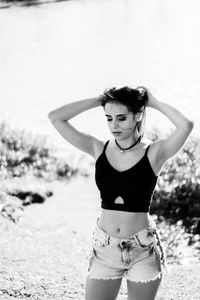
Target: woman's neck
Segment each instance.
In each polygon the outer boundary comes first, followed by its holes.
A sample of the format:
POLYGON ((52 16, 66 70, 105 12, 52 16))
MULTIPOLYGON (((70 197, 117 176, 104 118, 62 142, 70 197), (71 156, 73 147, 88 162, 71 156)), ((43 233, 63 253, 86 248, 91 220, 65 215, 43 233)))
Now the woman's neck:
MULTIPOLYGON (((130 149, 131 150, 135 148, 141 141, 140 136, 139 134, 135 134, 132 138, 132 136, 126 139, 114 139, 115 141, 116 147, 120 148, 125 149, 130 147, 136 143, 137 143, 134 147, 130 149)), ((129 150, 125 150, 128 151, 129 151, 129 150)))

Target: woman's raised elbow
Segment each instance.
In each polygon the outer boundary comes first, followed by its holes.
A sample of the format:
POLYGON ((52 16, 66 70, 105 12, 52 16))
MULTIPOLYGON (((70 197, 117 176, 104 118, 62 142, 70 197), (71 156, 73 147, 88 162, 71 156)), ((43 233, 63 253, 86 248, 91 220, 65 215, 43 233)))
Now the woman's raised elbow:
POLYGON ((191 131, 193 130, 194 125, 194 121, 193 120, 189 120, 188 118, 188 120, 185 125, 186 126, 184 126, 186 130, 190 132, 191 131))
POLYGON ((191 129, 193 129, 194 125, 194 121, 192 120, 188 120, 188 127, 191 129))
POLYGON ((48 118, 52 123, 56 120, 55 116, 54 111, 50 111, 48 114, 48 118))

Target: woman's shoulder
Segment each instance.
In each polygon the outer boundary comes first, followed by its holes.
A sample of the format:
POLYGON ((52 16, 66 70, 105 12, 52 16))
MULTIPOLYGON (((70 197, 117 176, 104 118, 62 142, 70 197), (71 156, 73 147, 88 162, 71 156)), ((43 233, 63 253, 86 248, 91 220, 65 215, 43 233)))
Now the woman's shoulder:
POLYGON ((94 151, 95 155, 94 159, 97 160, 97 159, 103 151, 104 149, 104 148, 108 142, 110 140, 105 140, 95 139, 94 147, 94 151))
POLYGON ((141 146, 145 149, 149 148, 148 151, 148 153, 152 153, 150 155, 155 157, 156 158, 158 153, 160 140, 159 139, 155 141, 152 140, 148 138, 145 138, 141 141, 143 142, 143 146, 141 146))
POLYGON ((157 177, 159 175, 161 171, 163 166, 164 166, 164 162, 160 158, 159 152, 160 146, 160 140, 153 141, 149 139, 148 140, 146 143, 146 148, 150 147, 149 148, 147 154, 149 161, 154 172, 157 177))
POLYGON ((141 141, 143 147, 145 148, 152 144, 154 142, 152 140, 146 137, 143 137, 141 141))
POLYGON ((144 137, 143 137, 140 143, 140 145, 138 145, 138 150, 146 150, 147 148, 151 148, 151 150, 154 146, 154 141, 151 140, 151 139, 144 137))

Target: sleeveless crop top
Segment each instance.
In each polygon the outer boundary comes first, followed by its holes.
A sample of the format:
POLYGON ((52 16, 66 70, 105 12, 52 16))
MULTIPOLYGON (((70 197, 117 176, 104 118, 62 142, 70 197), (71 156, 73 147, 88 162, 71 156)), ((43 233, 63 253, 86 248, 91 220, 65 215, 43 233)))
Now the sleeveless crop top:
POLYGON ((156 176, 150 164, 147 154, 150 144, 147 148, 143 157, 134 165, 130 168, 124 171, 118 171, 110 165, 105 153, 106 148, 109 142, 109 139, 105 145, 103 151, 100 155, 96 161, 95 166, 95 178, 96 184, 100 192, 101 202, 101 207, 104 209, 124 211, 133 212, 149 212, 150 205, 155 187, 157 182, 158 176, 156 176))

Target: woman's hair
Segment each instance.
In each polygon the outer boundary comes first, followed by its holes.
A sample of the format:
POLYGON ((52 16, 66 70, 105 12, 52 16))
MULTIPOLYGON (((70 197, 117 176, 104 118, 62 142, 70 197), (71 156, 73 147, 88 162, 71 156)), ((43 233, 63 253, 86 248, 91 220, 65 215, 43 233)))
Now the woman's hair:
POLYGON ((135 114, 143 112, 143 116, 142 120, 138 122, 137 127, 138 131, 141 136, 143 136, 144 132, 144 126, 146 118, 146 112, 145 108, 148 101, 148 94, 145 88, 143 87, 132 88, 128 86, 123 86, 125 87, 118 88, 114 87, 105 89, 103 95, 101 95, 101 106, 105 107, 106 103, 117 103, 125 105, 129 111, 133 113, 135 116, 135 114))

